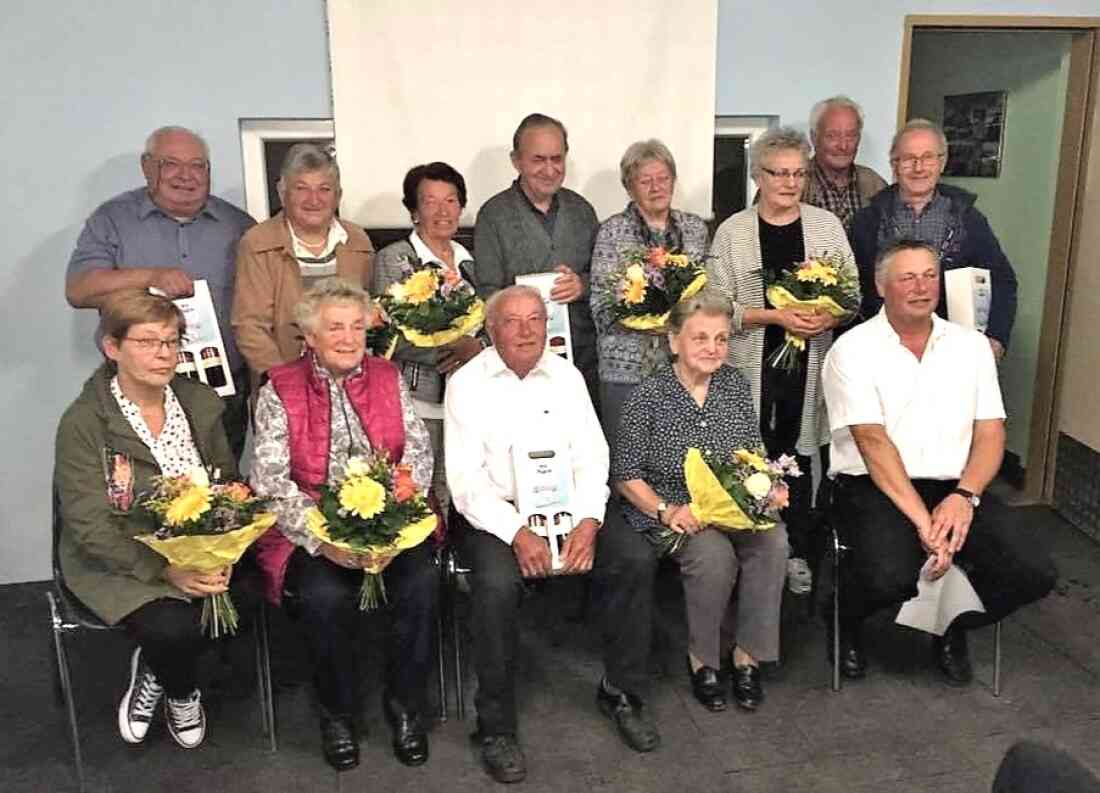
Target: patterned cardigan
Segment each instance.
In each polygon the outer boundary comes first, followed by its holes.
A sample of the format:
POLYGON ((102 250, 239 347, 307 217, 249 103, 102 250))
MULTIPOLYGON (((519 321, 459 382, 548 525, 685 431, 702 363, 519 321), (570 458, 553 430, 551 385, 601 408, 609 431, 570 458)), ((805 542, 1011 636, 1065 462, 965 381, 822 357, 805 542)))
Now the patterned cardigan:
MULTIPOLYGON (((645 247, 644 230, 639 212, 631 202, 624 211, 608 218, 599 226, 591 261, 590 303, 597 333, 599 378, 602 382, 636 384, 669 360, 667 337, 627 329, 612 320, 608 304, 610 297, 609 277, 620 263, 623 255, 630 250, 645 247)), ((700 259, 706 255, 707 226, 699 216, 673 209, 670 222, 679 230, 682 252, 700 259)))
MULTIPOLYGON (((753 206, 730 217, 720 225, 715 234, 708 263, 709 283, 733 301, 734 314, 727 362, 744 373, 750 382, 755 408, 759 416, 765 330, 764 326, 745 328, 743 322, 745 310, 766 308, 762 272, 763 266, 759 235, 759 218, 757 207, 753 206)), ((799 454, 810 455, 830 438, 820 377, 822 364, 833 339, 833 332, 826 332, 810 340, 808 346, 806 389, 801 419, 801 428, 796 447, 799 454)), ((851 263, 852 275, 856 274, 852 253, 841 222, 830 212, 802 203, 800 207, 806 258, 838 252, 851 263)))

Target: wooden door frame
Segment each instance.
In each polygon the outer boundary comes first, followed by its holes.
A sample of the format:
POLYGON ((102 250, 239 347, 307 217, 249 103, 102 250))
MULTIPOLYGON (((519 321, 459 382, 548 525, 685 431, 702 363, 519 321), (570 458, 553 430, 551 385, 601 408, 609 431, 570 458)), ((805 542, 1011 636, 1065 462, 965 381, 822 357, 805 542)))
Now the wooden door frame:
POLYGON ((1063 336, 1071 264, 1077 235, 1090 148, 1089 124, 1100 87, 1100 17, 1068 17, 989 15, 906 15, 901 54, 897 123, 899 130, 907 120, 913 34, 917 29, 946 31, 1009 30, 1045 30, 1082 33, 1072 39, 1065 111, 1054 202, 1054 210, 1036 368, 1025 482, 1023 494, 1027 502, 1048 502, 1052 500, 1058 435, 1058 408, 1062 388, 1063 336))

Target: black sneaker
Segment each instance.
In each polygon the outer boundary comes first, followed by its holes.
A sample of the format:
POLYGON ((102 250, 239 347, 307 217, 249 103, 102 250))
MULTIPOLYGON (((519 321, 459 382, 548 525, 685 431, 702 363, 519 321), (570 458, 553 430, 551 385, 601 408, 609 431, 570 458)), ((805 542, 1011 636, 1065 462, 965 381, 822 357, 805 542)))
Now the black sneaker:
POLYGON ((137 745, 143 741, 147 733, 157 706, 163 694, 163 689, 142 659, 140 646, 132 654, 130 683, 120 703, 118 711, 118 719, 120 734, 124 741, 137 745))
POLYGON ((493 779, 500 783, 514 783, 522 781, 526 776, 525 757, 515 736, 510 734, 483 735, 475 734, 474 738, 480 745, 481 760, 486 770, 493 779))
POLYGON ((195 748, 203 742, 205 735, 206 720, 204 710, 202 706, 200 693, 197 689, 183 699, 166 698, 165 706, 166 718, 170 734, 180 747, 187 749, 195 748))

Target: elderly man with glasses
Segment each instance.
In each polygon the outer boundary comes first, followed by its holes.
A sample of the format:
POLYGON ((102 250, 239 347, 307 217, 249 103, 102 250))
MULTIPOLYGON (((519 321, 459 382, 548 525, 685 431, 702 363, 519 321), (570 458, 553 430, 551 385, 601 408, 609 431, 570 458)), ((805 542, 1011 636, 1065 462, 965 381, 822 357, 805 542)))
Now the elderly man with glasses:
MULTIPOLYGON (((1017 301, 1017 280, 1012 266, 1002 250, 985 216, 974 207, 976 195, 959 188, 939 182, 947 152, 946 138, 940 126, 923 119, 913 119, 894 136, 890 156, 896 183, 880 193, 854 217, 849 234, 851 245, 859 267, 863 299, 861 314, 864 319, 872 318, 882 305, 874 280, 874 264, 880 251, 898 239, 914 239, 928 244, 937 254, 942 272, 956 268, 975 267, 989 270, 992 290, 992 300, 985 332, 997 360, 1001 359, 1008 344, 1015 318, 1017 301)), ((946 301, 941 301, 937 312, 947 319, 946 301)))
POLYGON ((239 461, 247 427, 247 372, 233 335, 230 322, 237 242, 254 221, 249 215, 226 201, 210 195, 210 163, 208 146, 200 136, 180 126, 160 127, 148 137, 140 162, 147 186, 123 192, 100 205, 86 221, 68 265, 65 288, 66 299, 75 308, 100 308, 109 296, 122 289, 156 289, 172 299, 193 294, 193 280, 207 280, 238 394, 226 398, 223 420, 233 454, 239 461))

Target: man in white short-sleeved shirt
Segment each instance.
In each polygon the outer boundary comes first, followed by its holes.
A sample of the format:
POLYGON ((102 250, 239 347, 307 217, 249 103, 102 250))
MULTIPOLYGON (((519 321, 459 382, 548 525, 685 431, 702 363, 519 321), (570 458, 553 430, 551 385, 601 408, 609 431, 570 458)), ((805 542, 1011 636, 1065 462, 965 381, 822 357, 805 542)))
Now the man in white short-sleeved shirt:
POLYGON ((513 454, 514 448, 553 449, 567 453, 572 469, 573 493, 571 498, 573 527, 561 548, 563 574, 591 571, 608 496, 609 451, 581 372, 569 362, 546 350, 546 309, 540 293, 527 286, 511 286, 494 293, 486 304, 486 326, 493 343, 456 372, 447 385, 445 400, 445 459, 459 553, 470 572, 474 664, 478 676, 477 711, 482 760, 489 774, 498 782, 518 782, 526 776, 525 758, 518 742, 515 684, 518 613, 526 579, 550 576, 552 559, 548 541, 531 530, 528 518, 517 509, 513 454))
POLYGON ((999 470, 1004 450, 1004 411, 993 354, 984 335, 935 316, 940 294, 939 263, 935 250, 923 242, 902 239, 885 249, 876 263, 875 285, 885 304, 877 316, 840 337, 827 356, 822 375, 832 435, 829 476, 835 479, 833 518, 851 551, 851 575, 841 588, 841 671, 848 677, 862 677, 866 667, 858 635, 862 619, 879 608, 900 603, 916 595, 919 574, 938 579, 954 563, 966 572, 986 610, 961 614, 935 643, 937 664, 949 684, 966 685, 972 678, 966 643, 966 630, 998 621, 1016 609, 1045 595, 1054 585, 1054 571, 1048 559, 1031 548, 1021 554, 1006 530, 1003 507, 982 502, 981 495, 999 470))

